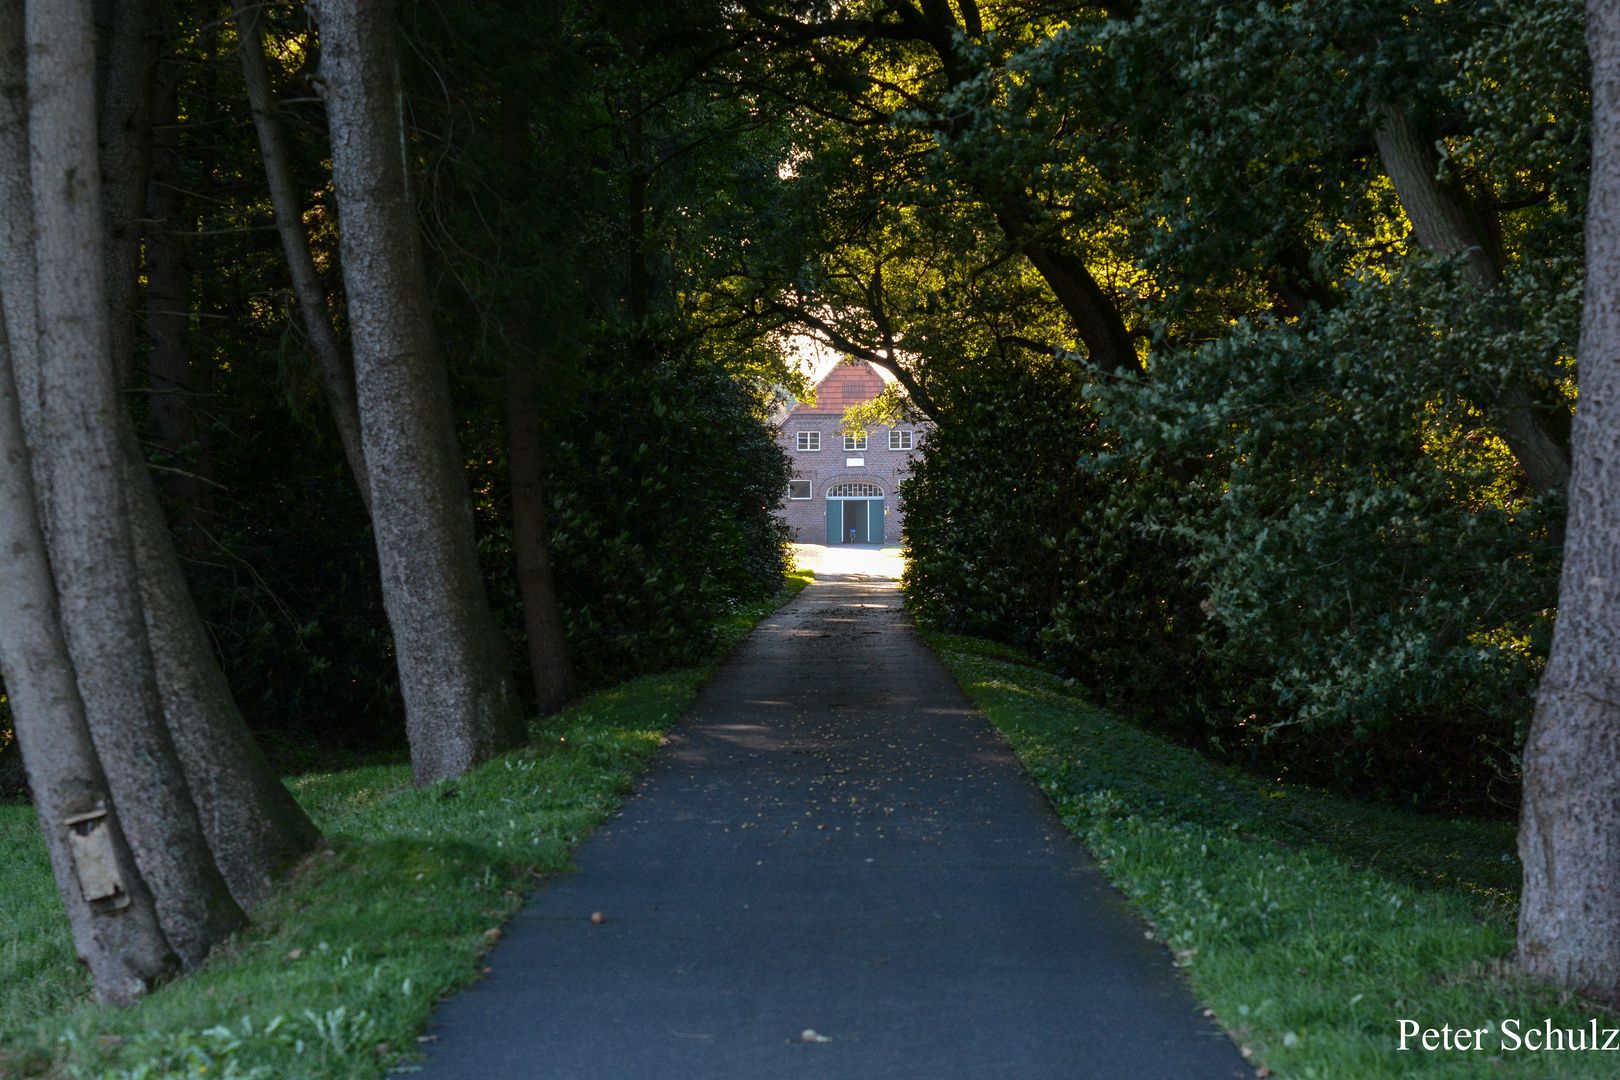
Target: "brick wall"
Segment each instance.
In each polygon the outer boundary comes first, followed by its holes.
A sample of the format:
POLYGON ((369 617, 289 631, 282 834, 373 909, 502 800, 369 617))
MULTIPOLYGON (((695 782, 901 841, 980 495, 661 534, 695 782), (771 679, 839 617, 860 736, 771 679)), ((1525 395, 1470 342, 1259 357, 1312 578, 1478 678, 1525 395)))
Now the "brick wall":
POLYGON ((884 543, 899 543, 903 518, 898 497, 898 484, 908 473, 927 425, 901 425, 893 430, 911 433, 912 450, 890 449, 890 428, 874 426, 868 430, 866 450, 846 450, 840 424, 846 408, 874 399, 885 388, 882 378, 865 362, 843 362, 818 385, 814 409, 800 403, 781 422, 777 438, 793 464, 793 479, 810 481, 810 499, 786 499, 777 513, 790 525, 798 542, 826 543, 826 492, 841 482, 861 482, 875 485, 884 495, 884 543), (799 432, 815 432, 820 434, 820 451, 798 450, 799 432), (860 459, 860 465, 850 465, 850 459, 860 459))

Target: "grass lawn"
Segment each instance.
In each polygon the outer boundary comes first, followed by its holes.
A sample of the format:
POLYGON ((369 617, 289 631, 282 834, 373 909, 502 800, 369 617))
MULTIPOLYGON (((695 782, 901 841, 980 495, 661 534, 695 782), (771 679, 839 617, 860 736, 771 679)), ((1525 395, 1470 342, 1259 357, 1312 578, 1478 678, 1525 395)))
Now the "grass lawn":
POLYGON ((1519 871, 1511 823, 1419 816, 1268 781, 1219 765, 1086 704, 1079 690, 1013 650, 977 639, 935 635, 929 641, 972 698, 1004 733, 1065 822, 1145 919, 1145 928, 1169 947, 1201 999, 1265 1075, 1313 1080, 1512 1077, 1589 1078, 1620 1076, 1620 1053, 1503 1050, 1502 1020, 1577 1031, 1589 1047, 1592 1028, 1620 1028, 1620 1017, 1521 976, 1511 964, 1519 871), (1432 1029, 1486 1028, 1481 1048, 1425 1051, 1415 1037, 1401 1053, 1396 1038, 1402 1018, 1432 1029))
MULTIPOLYGON (((453 781, 415 789, 408 765, 376 765, 296 776, 287 782, 326 834, 326 843, 202 970, 185 976, 127 1010, 102 1009, 89 1003, 89 981, 77 964, 32 806, 0 804, 0 854, 7 873, 0 895, 0 1076, 73 1075, 100 1080, 170 1080, 354 1078, 414 1070, 418 1036, 437 1000, 480 977, 479 957, 497 939, 503 923, 546 876, 569 870, 571 849, 618 806, 655 752, 666 729, 685 711, 712 669, 707 666, 646 676, 598 693, 533 725, 529 744, 453 781)), ((721 655, 810 578, 796 573, 783 596, 738 611, 719 628, 721 655)))

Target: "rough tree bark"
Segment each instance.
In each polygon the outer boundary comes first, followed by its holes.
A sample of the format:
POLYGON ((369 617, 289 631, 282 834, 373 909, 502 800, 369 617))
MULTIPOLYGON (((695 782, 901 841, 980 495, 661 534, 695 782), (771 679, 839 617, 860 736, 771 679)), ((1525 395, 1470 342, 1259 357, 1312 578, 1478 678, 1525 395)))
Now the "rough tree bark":
POLYGON ((415 215, 408 199, 406 143, 400 111, 394 6, 386 0, 322 0, 318 8, 324 81, 358 400, 385 604, 393 632, 416 779, 420 784, 455 775, 522 739, 524 729, 503 647, 487 604, 477 560, 471 509, 448 391, 448 378, 431 317, 415 215))
MULTIPOLYGON (((41 526, 4 317, 0 314, 0 666, 58 888, 67 911, 77 950, 91 973, 99 1000, 125 1005, 177 970, 179 962, 162 933, 154 900, 139 871, 122 830, 90 733, 60 624, 54 582, 41 526)), ((0 155, 11 154, 0 189, 0 249, 19 242, 31 248, 31 236, 3 228, 16 217, 2 208, 9 199, 29 197, 14 180, 27 171, 24 5, 22 0, 0 0, 0 155)), ((0 266, 19 257, 7 249, 0 254, 0 266)), ((34 305, 31 290, 24 304, 0 306, 0 310, 34 305)))
MULTIPOLYGON (((172 39, 167 42, 158 70, 152 130, 151 167, 146 199, 145 292, 146 326, 150 347, 147 364, 150 413, 157 441, 176 459, 199 440, 194 401, 196 392, 189 347, 189 270, 182 231, 185 226, 185 200, 182 190, 178 98, 179 64, 172 39)), ((200 535, 208 526, 212 487, 208 482, 205 461, 200 467, 170 474, 165 485, 187 526, 200 535)))
MULTIPOLYGON (((1380 121, 1374 137, 1383 165, 1411 223, 1414 237, 1424 249, 1443 255, 1464 254, 1469 282, 1484 292, 1502 285, 1502 273, 1466 207, 1438 181, 1439 159, 1432 140, 1426 139, 1409 117, 1404 104, 1382 102, 1375 108, 1380 121)), ((1495 403, 1501 411, 1497 426, 1533 489, 1542 494, 1564 486, 1569 480, 1570 467, 1568 454, 1536 409, 1532 395, 1522 387, 1511 384, 1497 392, 1495 403)))
POLYGON ((164 937, 153 896, 142 878, 120 824, 107 782, 95 751, 59 621, 54 583, 34 500, 31 469, 6 343, 0 336, 0 666, 58 888, 68 914, 77 951, 92 974, 98 999, 113 1004, 127 1004, 179 969, 179 960, 164 937))
POLYGON ((1573 468, 1569 488, 1567 534, 1554 639, 1523 755, 1524 795, 1518 846, 1524 873, 1518 933, 1519 960, 1526 969, 1611 1006, 1620 1006, 1620 717, 1620 463, 1620 4, 1593 0, 1587 4, 1587 41, 1593 64, 1593 154, 1586 222, 1586 291, 1579 349, 1580 397, 1572 428, 1573 468))
POLYGON ((101 7, 110 14, 110 21, 103 27, 105 60, 97 106, 103 210, 107 240, 105 288, 111 315, 108 326, 109 341, 123 386, 134 382, 135 334, 138 313, 141 240, 151 158, 152 106, 160 47, 156 0, 102 0, 101 7))
POLYGON ((542 476, 543 456, 539 416, 533 402, 530 381, 519 371, 510 367, 506 379, 509 456, 512 489, 514 558, 522 600, 537 707, 542 714, 557 710, 578 694, 578 683, 566 648, 551 565, 542 476))
POLYGON ((354 373, 341 347, 311 251, 276 98, 272 87, 259 21, 262 4, 238 3, 234 9, 243 73, 259 141, 276 222, 299 307, 302 322, 330 405, 344 451, 363 501, 370 511, 371 498, 357 405, 354 373))
MULTIPOLYGON (((40 405, 37 352, 38 343, 31 176, 29 162, 27 69, 24 18, 25 0, 0 0, 0 43, 6 51, 0 52, 0 309, 8 334, 8 350, 27 439, 32 446, 43 446, 43 434, 37 426, 40 405)), ((42 460, 33 456, 33 480, 41 518, 47 518, 48 494, 42 460)))
POLYGON ((126 417, 110 348, 104 272, 106 263, 95 127, 93 28, 89 0, 28 4, 26 16, 30 152, 33 197, 44 468, 50 479, 50 552, 67 644, 77 675, 88 724, 140 871, 155 897, 165 936, 186 965, 193 966, 242 923, 242 915, 215 863, 165 720, 148 640, 124 488, 128 477, 118 421, 126 417))

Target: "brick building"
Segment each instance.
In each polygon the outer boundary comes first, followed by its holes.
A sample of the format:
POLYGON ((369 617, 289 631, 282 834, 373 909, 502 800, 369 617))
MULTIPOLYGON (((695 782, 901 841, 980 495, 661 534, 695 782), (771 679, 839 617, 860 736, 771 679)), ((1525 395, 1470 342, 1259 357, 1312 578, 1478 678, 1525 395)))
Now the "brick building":
POLYGON ((793 530, 796 541, 807 543, 897 543, 901 538, 902 513, 898 503, 898 484, 907 474, 927 425, 902 424, 893 428, 872 426, 864 436, 845 435, 840 428, 845 409, 871 400, 884 390, 884 381, 874 368, 865 361, 847 360, 838 364, 817 386, 815 407, 800 403, 780 422, 778 439, 794 465, 789 494, 778 512, 793 530))

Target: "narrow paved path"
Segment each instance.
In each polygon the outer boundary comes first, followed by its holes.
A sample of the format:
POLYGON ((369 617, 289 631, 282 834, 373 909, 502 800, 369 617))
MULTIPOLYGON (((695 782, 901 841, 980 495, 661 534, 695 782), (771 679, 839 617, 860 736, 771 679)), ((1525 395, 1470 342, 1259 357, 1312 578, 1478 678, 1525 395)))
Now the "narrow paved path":
POLYGON ((1007 747, 914 632, 893 580, 847 575, 818 582, 755 630, 703 691, 623 815, 579 847, 578 870, 537 892, 488 959, 491 976, 439 1008, 426 1080, 912 1080, 1128 1078, 1132 1080, 1223 1080, 1254 1075, 1225 1036, 1203 1017, 1172 964, 1062 827, 1007 747), (827 1041, 803 1041, 805 1028, 827 1041))

